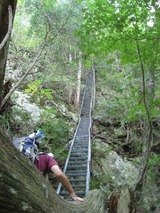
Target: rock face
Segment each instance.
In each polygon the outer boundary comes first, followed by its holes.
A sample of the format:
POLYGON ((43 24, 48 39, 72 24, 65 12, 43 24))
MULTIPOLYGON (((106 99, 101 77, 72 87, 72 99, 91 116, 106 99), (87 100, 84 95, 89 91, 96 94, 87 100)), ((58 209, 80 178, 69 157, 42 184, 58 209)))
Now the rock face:
MULTIPOLYGON (((39 107, 39 106, 34 103, 30 103, 30 95, 27 94, 19 91, 17 91, 13 94, 17 97, 15 98, 14 99, 15 103, 19 108, 24 110, 30 114, 30 119, 35 123, 39 122, 41 120, 42 114, 44 110, 39 107)), ((59 105, 55 103, 54 102, 54 107, 62 114, 60 115, 67 116, 68 118, 68 120, 71 120, 77 123, 78 119, 77 115, 69 111, 68 110, 65 105, 59 105)), ((52 116, 52 118, 54 119, 56 117, 52 112, 52 115, 51 114, 48 116, 52 116)), ((49 109, 48 105, 47 108, 49 109)))
POLYGON ((101 160, 103 168, 104 168, 105 172, 109 173, 112 179, 115 180, 116 180, 117 185, 123 185, 125 181, 125 183, 126 185, 133 186, 136 181, 138 177, 138 169, 130 162, 125 159, 122 159, 116 152, 112 151, 110 151, 106 157, 106 158, 101 160))
POLYGON ((31 117, 33 120, 38 122, 38 121, 40 118, 41 111, 39 107, 35 104, 34 103, 30 103, 29 99, 30 97, 30 96, 21 92, 16 91, 15 94, 17 96, 16 100, 16 104, 20 106, 23 110, 25 110, 30 113, 31 117))
MULTIPOLYGON (((115 152, 116 151, 110 150, 110 149, 109 145, 106 144, 98 141, 96 142, 95 143, 95 149, 99 150, 103 150, 104 155, 101 155, 101 156, 98 161, 99 161, 99 165, 101 165, 101 169, 104 175, 105 175, 110 178, 115 182, 117 186, 120 186, 124 184, 124 183, 129 186, 132 187, 135 183, 138 177, 138 168, 131 162, 126 159, 124 159, 115 152)), ((100 169, 96 169, 99 170, 101 170, 100 169)))

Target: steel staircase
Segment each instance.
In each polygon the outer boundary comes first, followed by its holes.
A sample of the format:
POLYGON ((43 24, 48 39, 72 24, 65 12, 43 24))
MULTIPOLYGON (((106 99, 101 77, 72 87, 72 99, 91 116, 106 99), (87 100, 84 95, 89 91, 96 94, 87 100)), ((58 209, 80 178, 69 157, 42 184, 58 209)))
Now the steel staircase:
MULTIPOLYGON (((89 190, 90 174, 91 149, 91 132, 92 120, 91 115, 93 106, 94 98, 94 89, 95 85, 94 76, 94 69, 93 69, 87 74, 86 79, 86 84, 82 101, 81 108, 79 115, 79 122, 72 141, 67 159, 64 168, 63 172, 64 172, 70 181, 73 188, 77 196, 82 196, 82 197, 86 196, 89 190)), ((60 182, 57 189, 57 193, 67 199, 69 199, 69 194, 62 185, 60 182)))

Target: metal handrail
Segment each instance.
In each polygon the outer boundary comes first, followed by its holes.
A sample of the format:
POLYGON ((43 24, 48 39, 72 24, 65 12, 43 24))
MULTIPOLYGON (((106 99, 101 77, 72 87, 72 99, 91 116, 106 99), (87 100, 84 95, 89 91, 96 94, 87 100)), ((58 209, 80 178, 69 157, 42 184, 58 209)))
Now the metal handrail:
MULTIPOLYGON (((79 121, 79 122, 74 135, 72 142, 70 146, 69 152, 67 157, 63 171, 65 174, 68 164, 69 160, 73 146, 74 142, 75 142, 75 138, 77 134, 77 133, 80 123, 81 117, 79 121)), ((62 185, 60 182, 57 189, 57 194, 59 194, 61 189, 62 185)))

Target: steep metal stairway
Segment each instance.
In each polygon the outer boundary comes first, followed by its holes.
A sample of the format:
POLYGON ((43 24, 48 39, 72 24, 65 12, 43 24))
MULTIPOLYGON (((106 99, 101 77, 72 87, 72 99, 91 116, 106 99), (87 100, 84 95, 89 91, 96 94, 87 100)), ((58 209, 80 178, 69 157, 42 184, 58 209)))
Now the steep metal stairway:
MULTIPOLYGON (((87 74, 86 79, 86 84, 84 93, 82 101, 81 108, 79 115, 79 122, 71 144, 69 152, 64 168, 63 172, 65 173, 71 183, 72 186, 77 196, 86 196, 89 190, 90 174, 91 149, 91 132, 92 120, 91 115, 93 106, 94 98, 94 89, 95 85, 94 76, 94 69, 93 69, 87 74)), ((62 185, 60 182, 57 189, 57 193, 67 199, 69 199, 69 194, 62 185)))

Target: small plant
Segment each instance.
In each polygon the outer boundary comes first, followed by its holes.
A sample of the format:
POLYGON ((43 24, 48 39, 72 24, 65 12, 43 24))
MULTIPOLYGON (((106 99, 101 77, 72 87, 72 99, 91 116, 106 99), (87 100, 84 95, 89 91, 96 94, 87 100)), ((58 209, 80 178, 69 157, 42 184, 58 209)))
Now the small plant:
POLYGON ((30 83, 27 85, 28 87, 29 88, 25 89, 25 93, 28 93, 32 94, 32 100, 33 98, 34 102, 37 102, 38 99, 40 105, 42 105, 42 104, 45 100, 49 100, 53 99, 53 93, 52 89, 48 88, 43 88, 42 86, 42 82, 38 80, 33 81, 35 82, 30 83))

